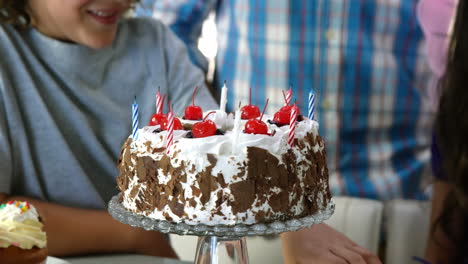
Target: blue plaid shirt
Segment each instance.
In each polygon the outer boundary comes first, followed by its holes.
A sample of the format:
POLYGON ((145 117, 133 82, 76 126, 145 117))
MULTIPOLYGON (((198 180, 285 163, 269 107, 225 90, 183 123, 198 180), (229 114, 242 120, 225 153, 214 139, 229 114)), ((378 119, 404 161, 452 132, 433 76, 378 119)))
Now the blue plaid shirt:
POLYGON ((423 36, 416 17, 416 0, 239 0, 143 0, 136 10, 137 15, 155 17, 164 21, 184 40, 192 51, 192 57, 201 67, 205 67, 196 46, 203 22, 211 11, 215 11, 218 34, 218 54, 216 60, 216 72, 217 88, 221 87, 222 80, 227 80, 230 87, 228 94, 228 109, 232 110, 237 101, 249 102, 249 87, 253 87, 252 102, 263 108, 266 98, 270 98, 269 113, 284 105, 281 90, 286 90, 291 84, 296 99, 303 113, 307 113, 307 95, 312 88, 317 93, 316 116, 320 124, 321 134, 326 142, 331 188, 334 195, 346 195, 386 200, 399 197, 420 199, 424 197, 421 186, 422 179, 430 158, 430 143, 433 114, 425 100, 428 80, 430 75, 424 54, 423 36))

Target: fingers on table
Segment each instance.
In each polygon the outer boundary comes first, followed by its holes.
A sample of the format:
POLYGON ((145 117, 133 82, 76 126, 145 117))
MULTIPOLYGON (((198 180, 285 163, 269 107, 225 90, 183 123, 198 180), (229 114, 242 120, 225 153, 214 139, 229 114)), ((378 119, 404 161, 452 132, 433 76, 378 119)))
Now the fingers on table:
POLYGON ((367 264, 382 264, 378 257, 368 250, 358 245, 354 245, 352 246, 347 247, 348 249, 353 251, 361 255, 361 257, 363 257, 367 264))
POLYGON ((310 257, 305 258, 297 257, 294 263, 297 264, 312 264, 310 263, 317 264, 347 264, 351 263, 340 257, 330 252, 326 252, 328 253, 319 256, 315 256, 312 260, 310 257))
POLYGON ((346 261, 346 263, 355 264, 382 264, 378 257, 366 249, 356 244, 344 247, 335 247, 330 249, 330 252, 336 256, 346 261))
POLYGON ((341 247, 335 247, 330 249, 330 252, 336 256, 346 261, 346 263, 355 264, 382 264, 378 257, 366 249, 361 247, 357 245, 351 245, 353 246, 341 247))
POLYGON ((353 264, 367 264, 363 256, 362 256, 357 252, 348 248, 344 247, 332 247, 334 248, 330 248, 330 252, 334 255, 344 260, 346 262, 344 263, 353 264))

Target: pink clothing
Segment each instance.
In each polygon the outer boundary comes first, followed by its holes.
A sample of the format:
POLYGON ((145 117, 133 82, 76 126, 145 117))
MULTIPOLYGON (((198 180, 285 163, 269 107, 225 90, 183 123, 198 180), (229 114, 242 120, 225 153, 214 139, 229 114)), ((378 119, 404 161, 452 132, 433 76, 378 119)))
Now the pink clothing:
POLYGON ((434 74, 429 84, 427 96, 432 111, 438 111, 438 104, 440 96, 439 85, 439 81, 445 71, 447 59, 448 46, 450 41, 452 21, 455 15, 455 11, 459 0, 421 0, 418 5, 417 15, 426 39, 427 44, 426 49, 428 63, 431 70, 434 74))
POLYGON ((427 54, 429 65, 434 74, 439 78, 444 74, 446 61, 446 55, 451 33, 450 30, 451 22, 455 12, 458 0, 420 0, 417 12, 419 20, 427 41, 427 54))

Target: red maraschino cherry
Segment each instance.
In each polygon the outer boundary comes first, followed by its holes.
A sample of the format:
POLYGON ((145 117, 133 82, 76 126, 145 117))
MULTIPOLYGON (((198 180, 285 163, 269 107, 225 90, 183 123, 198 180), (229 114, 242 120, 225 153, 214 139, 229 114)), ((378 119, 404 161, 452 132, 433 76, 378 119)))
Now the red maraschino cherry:
MULTIPOLYGON (((155 113, 155 114, 151 116, 149 124, 149 126, 152 126, 161 125, 164 120, 167 119, 167 115, 166 115, 161 112, 159 113, 155 113)), ((165 94, 162 99, 162 108, 164 107, 164 103, 166 98, 166 94, 165 94)))
POLYGON ((199 87, 197 86, 194 91, 192 97, 192 105, 188 106, 185 110, 184 117, 186 120, 201 120, 203 117, 203 113, 201 107, 195 105, 194 101, 195 97, 195 95, 199 87))
POLYGON ((281 107, 279 111, 284 111, 289 112, 291 111, 293 107, 297 108, 297 112, 299 116, 300 114, 300 109, 297 105, 293 104, 295 105, 290 105, 281 107))
POLYGON ((264 113, 269 101, 269 99, 267 99, 265 106, 262 113, 260 117, 260 119, 251 119, 248 121, 247 121, 245 126, 244 133, 253 134, 268 134, 268 127, 266 123, 262 121, 261 121, 263 117, 264 113))
POLYGON ((290 116, 290 111, 279 111, 274 114, 273 121, 280 125, 284 125, 289 124, 290 116))
POLYGON ((252 105, 246 105, 241 108, 242 115, 241 113, 241 119, 247 120, 249 119, 253 119, 259 117, 260 115, 261 114, 259 109, 258 106, 252 105))
POLYGON ((192 133, 194 138, 200 138, 212 136, 216 134, 217 128, 215 123, 211 120, 207 120, 207 117, 211 114, 216 112, 214 111, 209 113, 208 113, 203 120, 203 121, 195 123, 192 128, 192 133))
POLYGON ((251 100, 251 91, 252 89, 250 87, 249 94, 249 105, 246 105, 241 108, 241 119, 247 120, 256 118, 260 116, 260 110, 258 106, 254 105, 252 105, 251 100))
POLYGON ((290 105, 284 106, 277 112, 274 114, 273 121, 281 125, 284 125, 289 124, 291 112, 293 107, 297 108, 297 112, 299 116, 300 114, 300 109, 294 104, 295 105, 290 105))
POLYGON ((160 125, 164 122, 163 121, 167 119, 167 116, 164 114, 159 114, 155 113, 151 118, 149 124, 149 126, 153 126, 160 125))
MULTIPOLYGON (((182 130, 183 128, 181 121, 177 118, 174 118, 174 130, 182 130)), ((168 130, 168 123, 169 123, 167 118, 162 122, 161 127, 161 129, 164 130, 168 130)))
POLYGON ((250 119, 246 124, 245 126, 244 133, 251 134, 268 134, 268 128, 266 124, 262 121, 258 119, 250 119))
MULTIPOLYGON (((174 130, 182 130, 183 128, 183 127, 180 120, 178 118, 174 117, 173 131, 174 130)), ((162 121, 161 125, 161 129, 164 130, 168 130, 169 121, 168 117, 162 121)), ((169 104, 169 112, 171 112, 173 107, 173 106, 170 105, 170 101, 169 104)))

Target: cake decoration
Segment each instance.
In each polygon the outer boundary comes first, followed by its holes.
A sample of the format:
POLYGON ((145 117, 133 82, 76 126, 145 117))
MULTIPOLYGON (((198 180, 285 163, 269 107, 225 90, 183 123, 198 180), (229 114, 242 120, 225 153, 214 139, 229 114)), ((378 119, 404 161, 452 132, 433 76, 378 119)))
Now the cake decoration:
POLYGON ((195 97, 196 93, 199 88, 200 87, 196 86, 193 92, 192 97, 192 105, 187 106, 185 110, 184 120, 185 119, 190 120, 201 120, 203 117, 203 112, 201 107, 196 105, 195 104, 195 97))
POLYGON ((251 101, 252 93, 252 89, 250 86, 249 93, 249 104, 242 107, 241 110, 242 113, 241 118, 245 120, 255 119, 256 118, 260 116, 260 110, 258 106, 254 105, 253 106, 251 101))
POLYGON ((165 96, 161 96, 160 89, 159 87, 156 96, 156 110, 155 114, 152 115, 150 119, 149 126, 154 126, 162 124, 166 119, 167 121, 167 117, 163 112, 164 103, 166 98, 166 94, 163 95, 165 96))
POLYGON ((267 99, 267 100, 262 113, 259 119, 255 119, 257 118, 255 117, 247 121, 245 125, 244 133, 253 134, 262 134, 267 135, 268 133, 268 127, 266 123, 262 121, 263 116, 266 108, 268 105, 269 99, 267 99))
POLYGON ((288 143, 291 147, 294 145, 295 134, 297 118, 298 114, 298 107, 294 104, 290 112, 290 118, 288 134, 289 134, 288 143))
POLYGON ((156 95, 156 114, 162 114, 163 110, 164 102, 166 95, 166 93, 162 98, 160 91, 160 87, 158 87, 158 91, 156 95))
POLYGON ((183 128, 182 124, 179 118, 175 117, 173 113, 172 107, 170 107, 169 110, 169 114, 163 120, 161 124, 161 129, 164 130, 169 130, 170 126, 170 119, 172 119, 172 126, 174 126, 170 129, 175 130, 182 130, 183 128), (172 111, 172 116, 170 116, 171 114, 172 111))
POLYGON ((226 111, 227 99, 227 95, 228 89, 226 84, 226 80, 225 80, 223 85, 221 89, 220 106, 220 112, 224 112, 226 111))
POLYGON ((6 203, 0 205, 0 210, 6 208, 7 205, 12 205, 20 209, 21 209, 21 213, 23 213, 27 212, 30 208, 30 204, 28 202, 10 201, 6 203))
POLYGON ((211 136, 216 135, 217 128, 215 123, 211 120, 210 120, 206 118, 212 114, 216 113, 217 112, 213 111, 207 114, 204 119, 200 122, 195 123, 192 128, 192 131, 194 138, 202 138, 211 136))
POLYGON ((1 205, 0 206, 0 248, 7 248, 11 246, 15 246, 24 249, 30 249, 34 247, 42 248, 46 248, 46 233, 42 230, 43 225, 35 208, 27 202, 17 201, 10 201, 1 205))
POLYGON ((315 120, 315 93, 313 89, 311 89, 310 93, 309 91, 308 104, 308 118, 311 120, 315 120))
POLYGON ((133 131, 132 135, 134 140, 137 140, 138 138, 139 120, 139 114, 138 105, 136 101, 136 96, 135 96, 133 105, 132 106, 132 131, 133 131))
POLYGON ((170 147, 171 147, 173 143, 174 119, 174 114, 171 107, 169 102, 169 111, 167 121, 167 126, 165 130, 167 130, 168 131, 166 141, 166 153, 169 154, 170 152, 170 147))
POLYGON ((241 103, 239 103, 239 107, 235 114, 234 122, 232 130, 232 138, 233 136, 232 143, 232 149, 231 153, 234 154, 235 154, 236 151, 235 150, 237 146, 237 142, 239 137, 241 122, 241 110, 239 109, 241 105, 241 103))
POLYGON ((292 87, 290 87, 288 91, 284 92, 285 91, 282 91, 285 102, 285 106, 287 106, 291 104, 292 96, 293 92, 292 91, 292 87))

